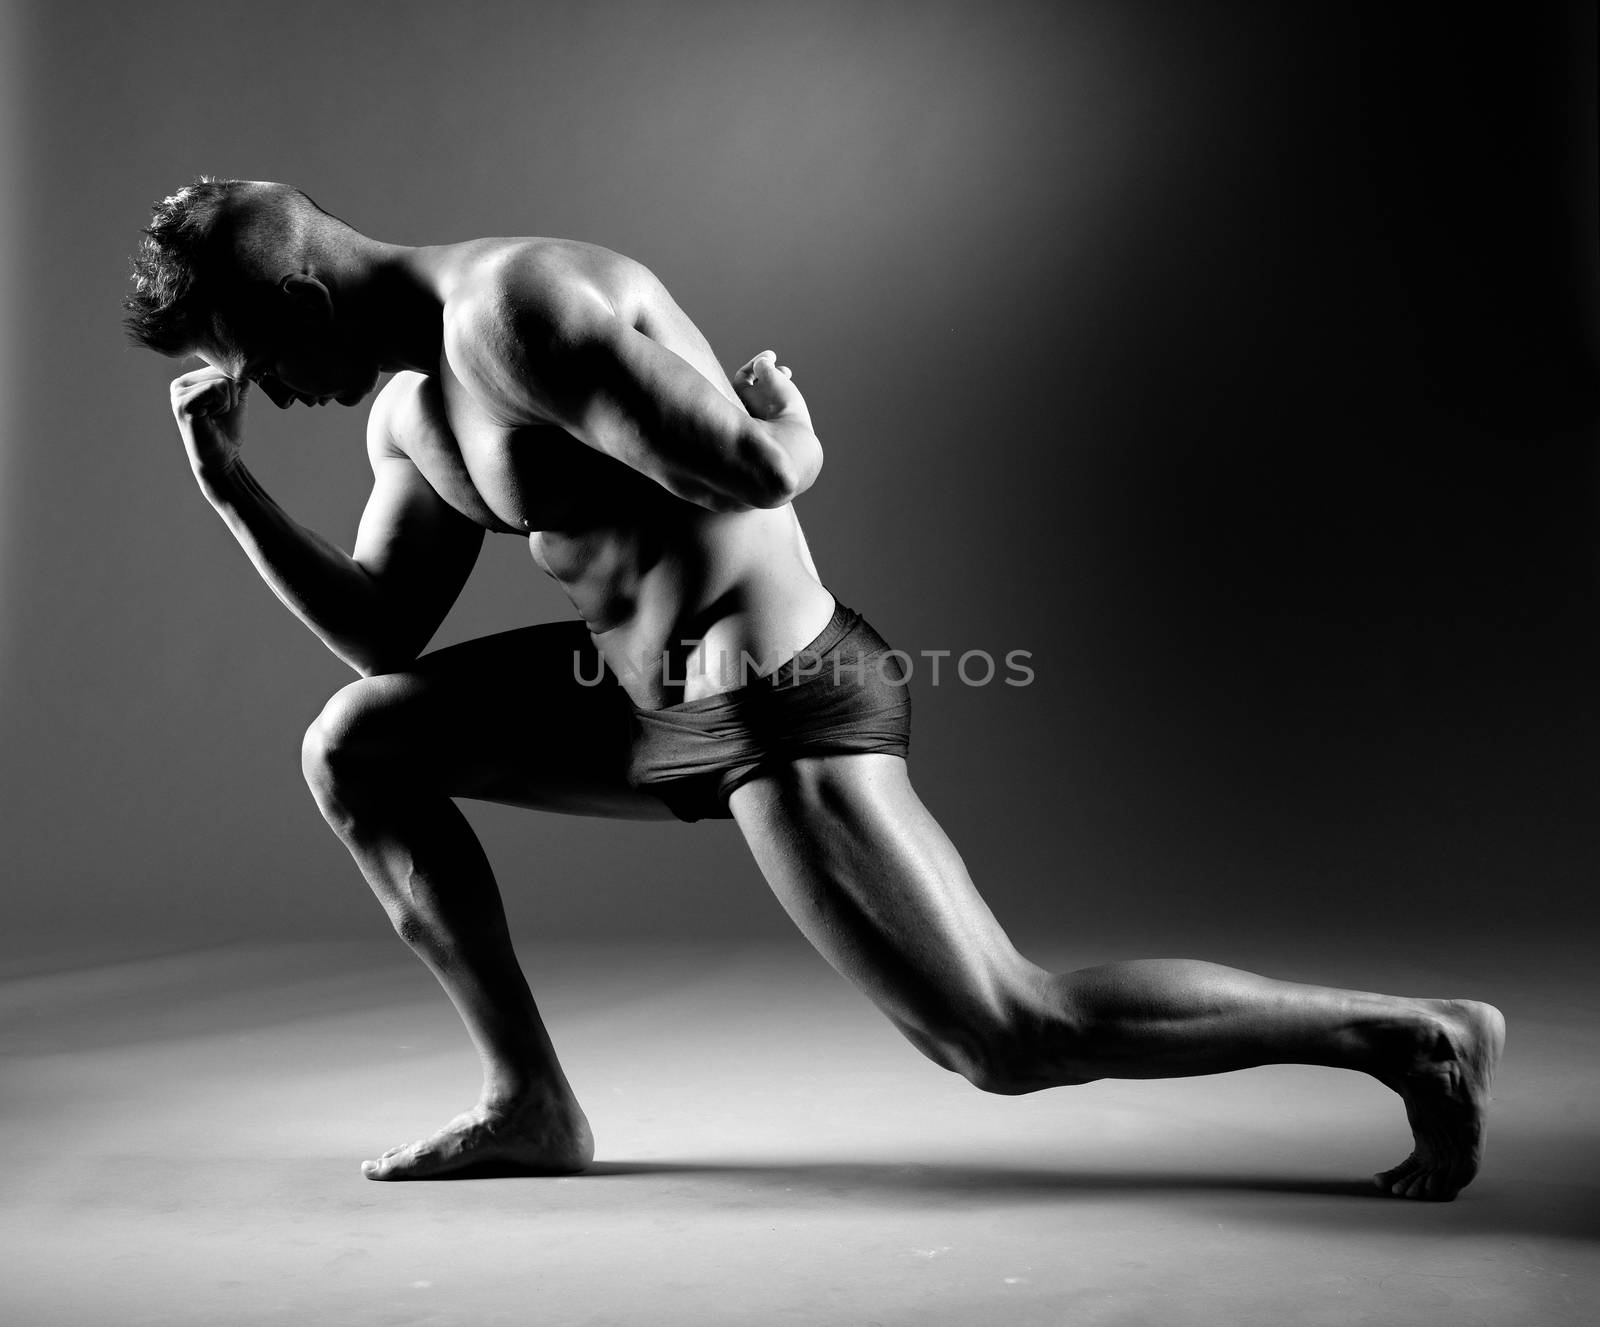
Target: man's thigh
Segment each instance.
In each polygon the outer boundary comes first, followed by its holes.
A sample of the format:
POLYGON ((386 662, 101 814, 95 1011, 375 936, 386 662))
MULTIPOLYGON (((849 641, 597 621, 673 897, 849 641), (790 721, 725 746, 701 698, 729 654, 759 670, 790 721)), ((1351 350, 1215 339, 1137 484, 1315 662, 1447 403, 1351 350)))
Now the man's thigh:
POLYGON ((574 814, 645 819, 672 819, 672 813, 656 796, 629 786, 627 772, 633 734, 632 703, 602 664, 581 621, 537 625, 464 642, 423 655, 407 670, 359 682, 378 703, 365 729, 398 776, 431 784, 449 795, 574 814))
POLYGON ((803 758, 759 776, 735 790, 728 805, 762 873, 786 911, 826 959, 907 1030, 966 1025, 992 1014, 1005 979, 1020 968, 1020 960, 971 880, 960 854, 913 790, 904 759, 888 754, 846 754, 803 758))

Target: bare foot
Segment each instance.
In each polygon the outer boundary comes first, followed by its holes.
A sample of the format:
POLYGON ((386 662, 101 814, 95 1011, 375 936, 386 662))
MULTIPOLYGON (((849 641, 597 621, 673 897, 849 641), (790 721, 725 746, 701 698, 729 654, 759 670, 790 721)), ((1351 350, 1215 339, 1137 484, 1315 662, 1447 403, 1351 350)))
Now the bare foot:
POLYGON ((1505 1041, 1504 1019, 1496 1007, 1475 1001, 1424 1001, 1437 1019, 1436 1030, 1408 1070, 1383 1080, 1403 1097, 1415 1144, 1412 1154, 1397 1166, 1374 1177, 1377 1185, 1398 1197, 1449 1202, 1476 1176, 1483 1154, 1491 1080, 1505 1041))
POLYGON ((379 1159, 362 1162, 362 1172, 368 1179, 388 1181, 429 1179, 472 1172, 489 1172, 498 1174, 553 1175, 580 1173, 593 1159, 593 1142, 587 1122, 579 1111, 558 1114, 542 1104, 530 1107, 488 1107, 482 1104, 458 1116, 432 1136, 385 1152, 379 1159))

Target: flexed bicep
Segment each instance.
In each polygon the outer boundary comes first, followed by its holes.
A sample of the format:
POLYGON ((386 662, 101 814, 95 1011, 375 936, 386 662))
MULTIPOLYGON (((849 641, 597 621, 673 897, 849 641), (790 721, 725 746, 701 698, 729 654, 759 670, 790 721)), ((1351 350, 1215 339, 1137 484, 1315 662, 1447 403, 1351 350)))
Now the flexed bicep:
POLYGON ((352 557, 371 579, 380 596, 392 654, 403 661, 415 658, 430 640, 461 591, 479 555, 485 531, 443 501, 407 455, 394 444, 387 422, 374 410, 374 424, 369 428, 368 451, 374 477, 373 488, 361 516, 352 557))

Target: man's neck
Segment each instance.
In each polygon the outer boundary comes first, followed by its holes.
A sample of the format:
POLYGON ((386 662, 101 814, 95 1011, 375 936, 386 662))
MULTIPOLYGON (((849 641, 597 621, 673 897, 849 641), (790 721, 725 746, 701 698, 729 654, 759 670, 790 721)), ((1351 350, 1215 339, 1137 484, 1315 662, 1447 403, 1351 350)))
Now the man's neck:
POLYGON ((441 352, 443 299, 439 287, 440 254, 433 248, 400 246, 371 241, 352 257, 344 275, 348 295, 354 300, 367 344, 373 347, 384 371, 410 369, 429 374, 437 372, 441 352))

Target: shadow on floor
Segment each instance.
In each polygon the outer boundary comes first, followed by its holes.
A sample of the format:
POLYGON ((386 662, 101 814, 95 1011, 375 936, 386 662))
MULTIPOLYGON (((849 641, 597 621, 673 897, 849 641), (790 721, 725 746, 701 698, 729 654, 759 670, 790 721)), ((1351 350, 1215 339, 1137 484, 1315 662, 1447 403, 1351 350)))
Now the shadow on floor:
MULTIPOLYGON (((1351 1233, 1394 1230, 1397 1235, 1427 1231, 1465 1235, 1522 1234, 1586 1241, 1600 1241, 1600 1188, 1588 1183, 1518 1185, 1514 1175, 1481 1180, 1454 1203, 1420 1203, 1395 1198, 1378 1190, 1369 1180, 1229 1172, 1047 1168, 970 1163, 891 1163, 832 1161, 774 1164, 709 1160, 701 1161, 613 1160, 596 1163, 577 1183, 626 1183, 642 1204, 656 1197, 702 1203, 708 1208, 874 1206, 927 1208, 1064 1204, 1121 1199, 1146 1202, 1166 1196, 1182 1207, 1212 1199, 1226 1200, 1218 1214, 1229 1220, 1308 1224, 1351 1233)), ((535 1179, 485 1167, 450 1180, 535 1179)))

